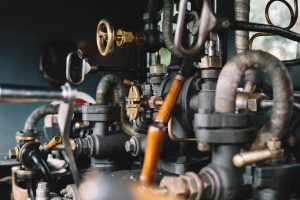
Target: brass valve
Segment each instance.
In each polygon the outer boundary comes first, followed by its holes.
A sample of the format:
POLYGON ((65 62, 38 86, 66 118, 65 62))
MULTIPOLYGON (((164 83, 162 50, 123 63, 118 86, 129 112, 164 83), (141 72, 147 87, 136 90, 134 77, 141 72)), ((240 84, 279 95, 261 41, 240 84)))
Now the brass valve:
POLYGON ((103 19, 99 21, 97 28, 96 36, 98 49, 101 55, 103 56, 107 56, 111 54, 113 52, 115 44, 119 47, 123 47, 129 44, 142 45, 145 40, 145 37, 143 33, 138 33, 123 31, 125 30, 119 29, 115 34, 115 31, 113 27, 107 19, 103 19))
POLYGON ((281 148, 281 141, 277 138, 273 138, 268 141, 267 142, 267 149, 258 151, 245 152, 237 154, 233 157, 233 162, 234 166, 238 167, 242 167, 249 164, 270 159, 272 161, 277 161, 282 159, 283 157, 283 152, 281 148))
POLYGON ((135 120, 138 116, 140 112, 140 108, 141 96, 139 90, 137 86, 131 86, 128 95, 126 105, 127 114, 130 119, 131 120, 135 120))

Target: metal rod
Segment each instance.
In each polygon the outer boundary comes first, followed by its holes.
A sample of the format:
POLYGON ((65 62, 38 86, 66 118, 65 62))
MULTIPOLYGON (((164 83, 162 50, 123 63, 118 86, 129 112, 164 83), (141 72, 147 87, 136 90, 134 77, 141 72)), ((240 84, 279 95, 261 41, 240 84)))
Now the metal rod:
POLYGON ((13 102, 17 103, 34 102, 50 102, 54 100, 59 100, 70 101, 74 99, 75 97, 76 91, 71 89, 71 87, 67 84, 63 86, 61 90, 55 90, 46 88, 30 86, 10 85, 0 85, 0 102, 13 102))

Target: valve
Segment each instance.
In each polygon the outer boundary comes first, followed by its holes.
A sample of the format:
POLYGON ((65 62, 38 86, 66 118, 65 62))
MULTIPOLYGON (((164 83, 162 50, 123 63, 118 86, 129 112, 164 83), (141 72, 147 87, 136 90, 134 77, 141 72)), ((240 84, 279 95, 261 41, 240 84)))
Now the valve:
POLYGON ((113 52, 115 44, 119 47, 123 47, 129 44, 134 44, 140 46, 144 43, 145 39, 145 35, 142 33, 127 32, 122 29, 118 29, 116 33, 113 27, 107 19, 103 19, 99 21, 96 34, 97 43, 98 49, 101 55, 103 56, 107 56, 111 54, 113 52))

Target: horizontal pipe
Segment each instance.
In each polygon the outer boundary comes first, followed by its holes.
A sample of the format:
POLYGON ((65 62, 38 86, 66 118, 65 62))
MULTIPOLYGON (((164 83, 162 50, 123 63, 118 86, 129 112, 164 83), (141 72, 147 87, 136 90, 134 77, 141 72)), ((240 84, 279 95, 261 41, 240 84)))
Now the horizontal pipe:
POLYGON ((300 34, 277 26, 270 25, 255 23, 243 22, 235 21, 231 21, 229 26, 231 29, 238 30, 249 31, 260 32, 271 33, 275 35, 278 35, 291 40, 295 41, 300 42, 300 34))
POLYGON ((31 86, 9 85, 0 85, 0 102, 13 102, 17 103, 34 102, 50 102, 54 100, 59 100, 70 101, 74 99, 76 94, 74 89, 74 92, 69 85, 64 85, 61 90, 55 90, 47 88, 37 87, 31 86))

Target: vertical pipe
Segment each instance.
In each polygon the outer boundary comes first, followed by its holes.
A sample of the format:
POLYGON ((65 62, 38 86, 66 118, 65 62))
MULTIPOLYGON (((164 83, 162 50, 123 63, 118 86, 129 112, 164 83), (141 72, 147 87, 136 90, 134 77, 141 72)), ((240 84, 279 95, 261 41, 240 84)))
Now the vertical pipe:
MULTIPOLYGON (((249 22, 250 4, 250 0, 235 0, 235 6, 234 4, 235 13, 235 17, 236 21, 240 21, 249 22)), ((249 32, 247 31, 242 31, 239 30, 235 31, 235 44, 237 53, 241 53, 244 52, 249 49, 249 32)))
POLYGON ((166 125, 170 118, 173 109, 175 105, 182 86, 183 80, 184 80, 182 75, 176 75, 171 85, 168 93, 165 99, 163 104, 155 117, 154 124, 150 126, 148 130, 146 150, 145 151, 145 156, 141 174, 140 181, 145 184, 152 184, 155 174, 156 168, 158 162, 159 156, 161 150, 165 129, 166 131, 166 125))

